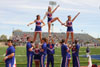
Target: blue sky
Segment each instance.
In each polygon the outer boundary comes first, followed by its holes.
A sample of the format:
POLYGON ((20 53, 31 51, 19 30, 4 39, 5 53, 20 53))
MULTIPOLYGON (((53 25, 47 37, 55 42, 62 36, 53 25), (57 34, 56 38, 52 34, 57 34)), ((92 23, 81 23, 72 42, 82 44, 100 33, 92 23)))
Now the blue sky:
MULTIPOLYGON (((50 0, 0 0, 0 35, 4 34, 9 36, 12 35, 12 30, 15 29, 20 29, 24 31, 30 31, 30 32, 34 31, 35 25, 36 24, 34 24, 29 27, 25 26, 30 22, 35 20, 37 14, 40 14, 41 18, 42 19, 44 15, 47 10, 49 3, 50 0), (30 29, 33 28, 33 30, 30 29)), ((67 16, 70 15, 72 16, 72 18, 79 12, 81 13, 74 22, 73 25, 75 34, 76 33, 87 33, 93 36, 94 37, 100 37, 100 10, 99 8, 100 4, 100 0, 53 0, 51 1, 56 1, 60 6, 57 10, 53 15, 53 17, 59 17, 63 23, 64 22, 67 20, 67 16), (83 32, 80 31, 83 30, 83 32)), ((67 27, 61 26, 61 24, 57 21, 55 22, 54 23, 54 31, 57 32, 66 32, 67 27)), ((42 31, 47 32, 47 27, 48 29, 47 24, 47 17, 44 21, 46 24, 45 28, 44 26, 42 31)))

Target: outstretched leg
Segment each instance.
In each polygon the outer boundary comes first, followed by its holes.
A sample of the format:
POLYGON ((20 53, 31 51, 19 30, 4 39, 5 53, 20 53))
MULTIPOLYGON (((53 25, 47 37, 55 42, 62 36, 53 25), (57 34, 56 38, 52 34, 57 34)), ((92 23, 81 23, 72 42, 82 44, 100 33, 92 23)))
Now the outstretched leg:
POLYGON ((40 42, 42 41, 42 32, 39 32, 40 42))
POLYGON ((53 18, 49 23, 52 23, 57 20, 62 24, 63 24, 59 18, 57 17, 53 18))
POLYGON ((65 44, 66 42, 66 45, 69 37, 69 32, 67 32, 65 44))
POLYGON ((35 42, 37 34, 37 32, 34 32, 33 44, 35 42))
POLYGON ((63 24, 59 18, 57 17, 54 18, 50 21, 48 23, 48 32, 50 37, 51 33, 50 30, 51 28, 51 23, 52 23, 57 20, 62 24, 63 24))
POLYGON ((74 40, 74 36, 73 32, 71 32, 72 42, 73 44, 74 40))

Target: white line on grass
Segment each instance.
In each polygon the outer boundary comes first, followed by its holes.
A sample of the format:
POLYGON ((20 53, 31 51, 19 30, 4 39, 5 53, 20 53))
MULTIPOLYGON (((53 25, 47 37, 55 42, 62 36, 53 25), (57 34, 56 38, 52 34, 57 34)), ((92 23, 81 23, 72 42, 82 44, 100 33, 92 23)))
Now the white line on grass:
MULTIPOLYGON (((23 56, 27 56, 25 55, 14 55, 19 57, 23 56)), ((53 55, 56 56, 62 56, 60 55, 53 55)), ((4 55, 0 55, 1 56, 6 56, 4 55)))

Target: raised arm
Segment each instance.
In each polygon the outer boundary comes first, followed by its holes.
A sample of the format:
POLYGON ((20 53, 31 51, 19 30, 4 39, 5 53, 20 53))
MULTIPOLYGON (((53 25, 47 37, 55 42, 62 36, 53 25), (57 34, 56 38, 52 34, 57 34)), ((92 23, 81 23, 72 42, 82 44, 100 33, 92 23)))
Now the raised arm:
POLYGON ((46 12, 43 18, 43 20, 46 18, 47 14, 47 12, 46 12))
POLYGON ((67 25, 68 19, 64 25, 66 28, 67 26, 67 25))
POLYGON ((80 12, 72 19, 72 23, 80 13, 80 12))
POLYGON ((41 27, 45 26, 45 24, 42 19, 41 21, 43 24, 41 27))
POLYGON ((54 13, 56 11, 59 6, 59 5, 51 12, 54 13))
POLYGON ((36 22, 34 21, 28 24, 26 25, 28 26, 36 22))

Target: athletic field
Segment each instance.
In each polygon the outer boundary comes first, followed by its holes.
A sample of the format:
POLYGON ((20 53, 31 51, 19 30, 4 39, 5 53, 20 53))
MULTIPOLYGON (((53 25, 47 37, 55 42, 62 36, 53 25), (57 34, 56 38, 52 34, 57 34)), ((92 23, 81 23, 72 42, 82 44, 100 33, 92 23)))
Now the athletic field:
MULTIPOLYGON (((27 67, 26 63, 27 63, 27 60, 26 60, 26 47, 16 47, 16 62, 17 62, 17 67, 27 67)), ((55 62, 55 67, 60 67, 60 63, 61 63, 61 49, 60 48, 57 48, 55 49, 55 61, 54 62, 55 62)), ((6 52, 6 49, 7 47, 0 47, 0 67, 5 67, 5 65, 4 62, 2 61, 6 52)), ((91 50, 91 55, 100 55, 100 47, 95 48, 95 47, 92 47, 90 49, 91 50)), ((87 66, 88 65, 88 58, 84 58, 80 56, 80 64, 81 66, 87 66)), ((87 53, 85 51, 86 50, 86 47, 82 47, 80 48, 80 53, 79 53, 80 55, 85 55, 87 53)), ((100 60, 92 59, 92 62, 94 64, 100 65, 100 60)), ((71 60, 70 67, 72 67, 72 61, 71 60)), ((36 67, 34 66, 34 62, 33 62, 33 67, 36 67)), ((34 60, 33 61, 34 61, 34 60)))

